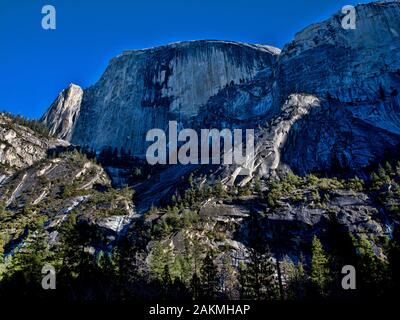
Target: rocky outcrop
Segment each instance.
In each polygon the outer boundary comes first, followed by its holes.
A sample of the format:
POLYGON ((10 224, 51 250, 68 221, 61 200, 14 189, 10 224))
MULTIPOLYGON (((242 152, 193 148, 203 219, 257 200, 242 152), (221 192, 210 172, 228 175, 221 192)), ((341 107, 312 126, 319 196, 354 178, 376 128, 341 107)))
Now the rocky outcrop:
POLYGON ((70 84, 68 88, 62 91, 50 107, 49 109, 41 119, 41 121, 47 124, 50 130, 50 133, 64 140, 70 140, 76 123, 76 120, 79 116, 83 96, 83 92, 82 88, 74 84, 70 84))
MULTIPOLYGON (((256 146, 254 155, 254 159, 247 159, 246 163, 248 171, 245 177, 240 181, 239 185, 244 185, 255 176, 271 177, 282 163, 282 153, 289 135, 296 123, 302 119, 306 119, 311 110, 320 107, 320 103, 319 99, 312 95, 296 94, 292 94, 284 104, 281 112, 278 117, 271 120, 266 127, 258 131, 256 135, 256 146)), ((235 169, 230 179, 230 184, 234 185, 237 174, 242 173, 240 169, 235 169)))
MULTIPOLYGON (((224 230, 224 237, 218 241, 209 241, 208 245, 217 251, 221 249, 239 260, 246 256, 247 245, 251 230, 251 217, 259 216, 258 226, 262 231, 271 250, 275 257, 289 257, 294 262, 305 258, 310 261, 310 253, 308 249, 315 235, 322 240, 327 248, 335 246, 339 240, 351 234, 355 239, 368 238, 376 255, 385 258, 379 239, 392 238, 392 229, 400 224, 398 218, 391 220, 369 192, 350 190, 331 186, 329 190, 324 190, 325 199, 321 202, 312 195, 316 193, 315 186, 301 185, 280 198, 279 205, 273 209, 263 199, 253 195, 218 200, 210 198, 202 203, 199 210, 199 216, 206 221, 205 228, 211 230, 217 225, 219 230, 224 230), (298 200, 293 201, 294 194, 298 200)), ((174 247, 182 246, 180 237, 175 235, 170 238, 174 247)))
POLYGON ((288 165, 296 172, 300 174, 306 174, 312 171, 318 171, 346 173, 359 172, 371 163, 384 160, 385 155, 396 149, 400 142, 400 136, 397 131, 398 121, 394 121, 388 117, 388 110, 392 109, 390 117, 397 117, 399 106, 397 98, 374 104, 360 105, 348 105, 340 103, 325 103, 311 111, 307 117, 302 119, 295 124, 289 134, 282 155, 282 162, 288 165), (383 117, 387 117, 386 125, 383 122, 383 117))
MULTIPOLYGON (((48 240, 51 245, 55 244, 59 239, 59 229, 73 214, 79 223, 96 228, 107 236, 108 241, 112 242, 135 217, 135 210, 130 193, 115 190, 107 191, 111 183, 109 178, 101 166, 87 159, 86 156, 76 151, 69 151, 33 164, 9 177, 0 187, 0 203, 13 214, 5 228, 1 230, 7 242, 12 243, 17 241, 23 243, 27 236, 24 231, 28 224, 37 223, 43 226, 48 236, 48 240)), ((6 254, 11 253, 13 245, 6 250, 6 254)))
POLYGON ((68 146, 67 142, 58 139, 39 135, 32 130, 24 126, 18 124, 11 118, 3 114, 0 114, 0 185, 8 175, 9 176, 16 171, 27 167, 47 156, 47 151, 58 146, 68 146))

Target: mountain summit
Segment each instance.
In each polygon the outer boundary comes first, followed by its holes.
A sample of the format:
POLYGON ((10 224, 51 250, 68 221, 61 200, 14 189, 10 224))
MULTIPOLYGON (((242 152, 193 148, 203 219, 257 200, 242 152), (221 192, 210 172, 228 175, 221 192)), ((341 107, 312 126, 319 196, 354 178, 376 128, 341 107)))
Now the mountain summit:
POLYGON ((194 41, 177 43, 152 49, 127 51, 111 60, 101 79, 94 85, 84 90, 82 95, 81 91, 69 88, 63 91, 42 119, 50 127, 52 132, 60 132, 60 136, 64 137, 76 144, 89 146, 98 150, 108 146, 122 148, 136 155, 143 155, 145 151, 145 134, 152 128, 166 128, 169 120, 183 121, 198 116, 201 107, 205 105, 210 98, 215 95, 226 86, 249 81, 260 71, 273 66, 279 53, 278 49, 266 46, 254 45, 222 41, 194 41), (74 114, 75 120, 71 121, 74 114))
MULTIPOLYGON (((145 136, 147 131, 154 128, 166 129, 170 120, 177 120, 180 127, 207 128, 253 128, 260 132, 279 129, 292 94, 304 94, 313 96, 320 101, 319 106, 285 126, 284 135, 279 139, 257 139, 258 146, 272 144, 272 150, 279 150, 279 158, 274 158, 275 168, 288 164, 295 172, 303 174, 313 171, 347 170, 356 171, 379 159, 385 151, 389 151, 400 142, 399 92, 400 86, 400 4, 395 1, 370 3, 356 6, 357 17, 356 30, 344 30, 341 24, 344 14, 338 13, 327 20, 304 29, 281 50, 268 46, 222 41, 198 41, 182 42, 145 50, 127 51, 112 60, 97 84, 83 90, 73 85, 63 91, 41 119, 51 131, 75 144, 92 148, 99 151, 107 147, 118 148, 137 156, 143 156, 146 149, 145 136)), ((254 171, 266 175, 266 163, 259 159, 259 169, 254 171)))

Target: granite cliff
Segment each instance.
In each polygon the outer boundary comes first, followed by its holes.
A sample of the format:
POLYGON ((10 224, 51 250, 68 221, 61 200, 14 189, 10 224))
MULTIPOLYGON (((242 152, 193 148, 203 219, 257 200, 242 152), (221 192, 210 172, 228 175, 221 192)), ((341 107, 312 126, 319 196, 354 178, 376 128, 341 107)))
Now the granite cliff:
POLYGON ((195 41, 177 43, 152 49, 127 51, 112 60, 100 80, 94 85, 82 91, 75 85, 71 86, 60 95, 41 120, 48 125, 51 131, 75 144, 86 146, 99 150, 108 146, 124 149, 134 155, 143 155, 146 149, 145 138, 147 131, 154 128, 166 128, 169 120, 177 120, 181 123, 198 115, 201 107, 213 96, 226 86, 249 81, 259 71, 272 66, 276 60, 279 50, 271 47, 221 41, 195 41))
MULTIPOLYGON (((320 100, 320 106, 288 127, 277 129, 286 131, 284 142, 259 140, 258 144, 274 144, 273 149, 282 149, 280 157, 274 163, 274 169, 286 165, 301 175, 313 171, 328 171, 339 170, 358 171, 372 162, 379 160, 382 154, 393 149, 400 141, 399 95, 400 77, 400 4, 394 1, 374 3, 356 6, 357 18, 356 29, 344 30, 340 24, 344 14, 338 13, 327 20, 313 25, 298 33, 282 50, 266 46, 220 41, 198 41, 177 43, 146 50, 127 51, 112 60, 102 77, 95 85, 83 90, 73 85, 62 92, 42 119, 52 132, 76 144, 100 150, 108 146, 129 151, 134 155, 143 156, 146 149, 145 134, 151 128, 165 129, 169 120, 177 120, 182 127, 207 128, 267 128, 273 118, 275 127, 279 128, 279 117, 285 114, 285 103, 291 94, 309 94, 320 100)), ((257 171, 263 175, 271 170, 262 169, 257 171)))

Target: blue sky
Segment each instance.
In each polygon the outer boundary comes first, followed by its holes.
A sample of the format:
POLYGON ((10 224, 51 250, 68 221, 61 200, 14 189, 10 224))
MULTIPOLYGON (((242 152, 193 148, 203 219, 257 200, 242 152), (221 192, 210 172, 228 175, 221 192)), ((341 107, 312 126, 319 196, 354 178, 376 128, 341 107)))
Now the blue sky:
POLYGON ((272 45, 281 47, 293 38, 295 33, 310 24, 323 20, 347 4, 356 4, 349 1, 333 0, 282 0, 276 1, 266 0, 125 0, 0 0, 0 109, 34 118, 40 117, 62 89, 72 82, 84 87, 90 86, 100 77, 112 57, 125 50, 145 48, 182 40, 211 39, 231 40, 272 45), (44 30, 41 26, 42 17, 41 8, 48 3, 55 6, 57 14, 57 30, 44 30))

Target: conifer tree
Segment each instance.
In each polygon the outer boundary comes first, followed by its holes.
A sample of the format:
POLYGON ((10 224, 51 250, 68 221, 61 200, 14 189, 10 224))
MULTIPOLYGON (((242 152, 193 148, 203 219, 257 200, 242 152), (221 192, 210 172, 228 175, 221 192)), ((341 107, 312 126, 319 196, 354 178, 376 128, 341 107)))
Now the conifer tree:
POLYGON ((2 235, 0 233, 0 262, 1 264, 3 260, 4 248, 4 243, 2 235))
POLYGON ((163 272, 161 276, 161 282, 163 290, 163 294, 164 298, 168 299, 168 296, 172 286, 172 281, 168 264, 165 264, 163 270, 163 272))
POLYGON ((43 266, 50 262, 51 258, 46 241, 46 235, 43 228, 39 228, 31 233, 25 241, 25 245, 15 251, 10 262, 7 266, 3 279, 1 279, 0 288, 0 296, 4 295, 8 297, 14 296, 15 298, 24 296, 31 297, 39 297, 44 293, 41 287, 41 283, 42 275, 41 271, 43 266))
POLYGON ((291 300, 299 300, 304 298, 306 293, 306 286, 307 280, 302 261, 302 257, 296 264, 286 258, 282 263, 282 267, 286 284, 285 289, 285 298, 291 300))
POLYGON ((329 282, 329 278, 330 272, 328 262, 328 258, 325 252, 319 239, 314 235, 312 242, 312 250, 311 255, 312 253, 311 268, 311 281, 318 293, 322 295, 326 295, 326 289, 329 282))
POLYGON ((219 181, 215 184, 214 189, 214 194, 216 197, 220 197, 221 198, 225 196, 226 194, 226 192, 223 185, 221 181, 219 181))
POLYGON ((247 267, 244 261, 240 261, 238 267, 238 275, 239 291, 239 295, 241 300, 243 300, 247 298, 247 294, 246 290, 248 286, 247 281, 246 272, 247 267))
POLYGON ((191 278, 190 285, 190 289, 192 296, 193 299, 195 300, 199 299, 202 295, 202 290, 201 281, 197 273, 193 273, 192 280, 191 278))
POLYGON ((213 299, 217 296, 218 290, 219 281, 218 274, 218 269, 213 261, 213 256, 210 251, 205 257, 203 265, 201 269, 201 277, 203 292, 204 296, 209 299, 213 299))
POLYGON ((165 265, 163 256, 164 254, 164 250, 162 245, 161 242, 157 242, 155 245, 151 254, 150 265, 150 272, 153 278, 157 279, 161 279, 162 274, 164 271, 164 267, 165 265))
POLYGON ((259 177, 258 176, 255 180, 254 185, 254 190, 257 194, 261 194, 262 188, 261 182, 259 177))
POLYGON ((271 254, 268 250, 262 251, 258 251, 252 248, 250 250, 250 260, 248 264, 247 280, 249 285, 248 290, 249 294, 259 300, 274 299, 276 294, 276 286, 274 265, 272 262, 271 254))
POLYGON ((276 289, 275 268, 272 257, 264 238, 263 237, 259 222, 257 218, 253 218, 249 226, 250 231, 249 256, 245 268, 242 267, 241 273, 242 292, 245 298, 255 299, 259 300, 274 299, 276 298, 276 289))
MULTIPOLYGON (((145 261, 145 252, 134 246, 125 239, 124 239, 118 247, 115 256, 116 261, 118 261, 118 266, 120 279, 124 289, 131 291, 131 288, 136 286, 140 286, 142 281, 143 282, 147 280, 147 265, 145 261)), ((131 292, 126 293, 132 296, 131 292)))
POLYGON ((383 185, 381 180, 379 176, 374 172, 372 173, 371 173, 370 177, 371 185, 373 189, 378 189, 382 187, 382 185, 383 185))
POLYGON ((161 242, 157 242, 151 254, 150 265, 150 270, 151 274, 155 279, 162 280, 162 277, 165 270, 165 266, 168 265, 168 269, 171 264, 172 264, 173 260, 172 253, 169 247, 165 248, 164 247, 161 242))
POLYGON ((220 273, 223 297, 223 299, 233 300, 239 298, 239 294, 237 284, 238 279, 237 278, 237 273, 232 265, 232 259, 229 253, 223 255, 221 269, 220 273))
MULTIPOLYGON (((386 183, 390 181, 390 177, 389 176, 390 172, 387 172, 385 168, 381 166, 379 166, 378 171, 378 175, 380 179, 383 183, 386 183)), ((389 169, 390 171, 390 168, 389 169)))
POLYGON ((388 177, 393 176, 394 173, 392 165, 387 161, 386 160, 384 167, 384 168, 386 175, 390 176, 388 177))
POLYGON ((193 263, 194 265, 193 252, 193 248, 190 241, 187 237, 185 237, 184 242, 184 253, 183 258, 184 256, 184 262, 182 265, 182 278, 185 282, 189 283, 191 279, 193 272, 194 268, 193 263))
POLYGON ((357 242, 357 249, 359 256, 356 268, 359 280, 358 283, 358 288, 361 294, 366 297, 375 297, 380 296, 384 287, 384 283, 383 283, 388 266, 387 263, 379 259, 375 254, 373 250, 372 246, 370 242, 367 238, 363 237, 357 242))

